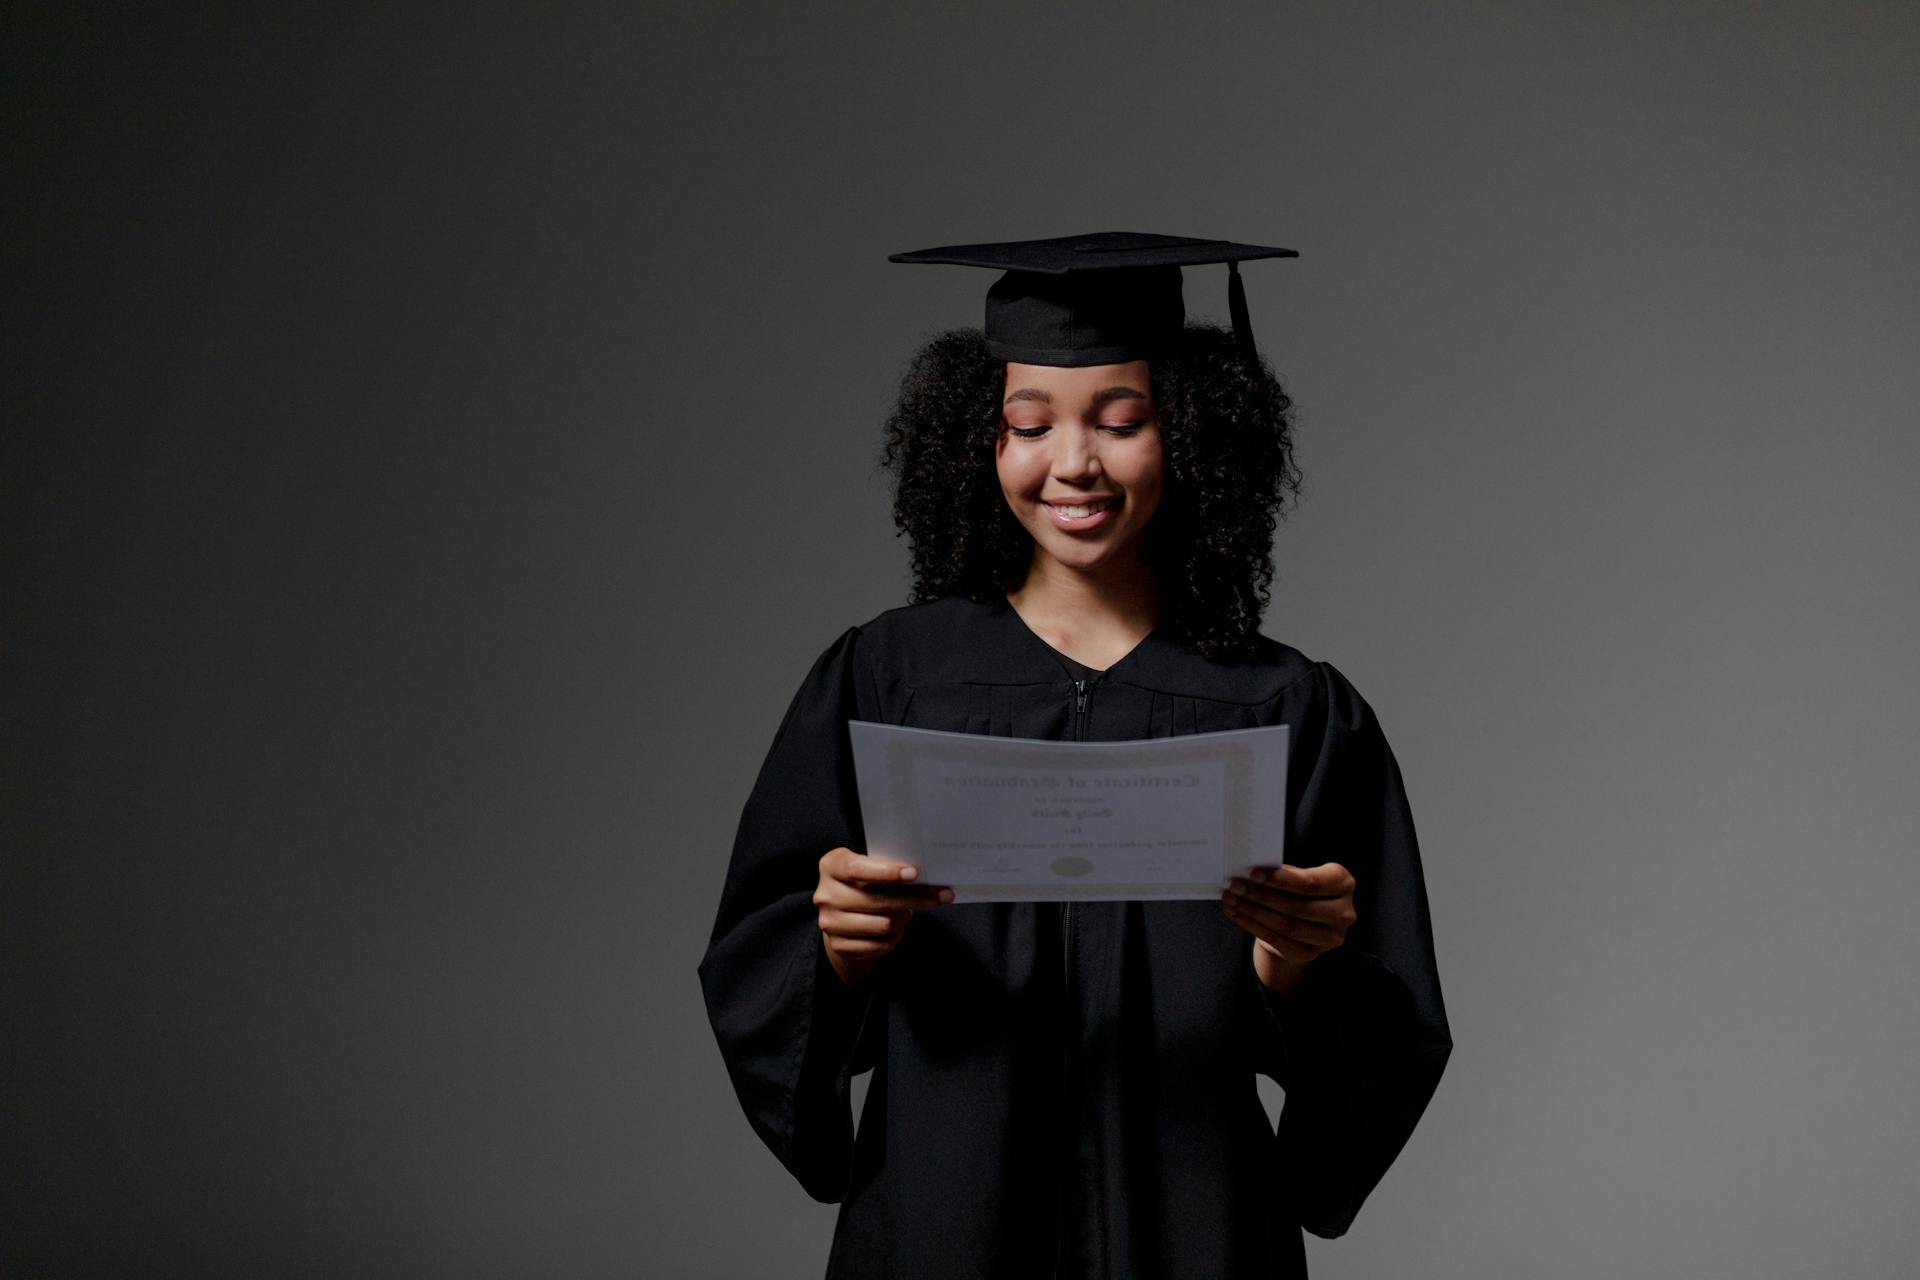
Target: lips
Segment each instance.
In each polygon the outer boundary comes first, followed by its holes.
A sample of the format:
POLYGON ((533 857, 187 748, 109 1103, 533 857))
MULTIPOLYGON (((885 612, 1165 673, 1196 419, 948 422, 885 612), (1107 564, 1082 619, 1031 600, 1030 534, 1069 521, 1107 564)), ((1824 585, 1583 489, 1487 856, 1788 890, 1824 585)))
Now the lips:
POLYGON ((1119 506, 1121 500, 1115 496, 1069 502, 1046 501, 1053 523, 1058 528, 1069 531, 1081 531, 1095 528, 1105 523, 1119 506))
POLYGON ((1074 503, 1060 502, 1052 502, 1048 504, 1060 515, 1072 518, 1083 518, 1107 509, 1116 499, 1105 498, 1074 503))

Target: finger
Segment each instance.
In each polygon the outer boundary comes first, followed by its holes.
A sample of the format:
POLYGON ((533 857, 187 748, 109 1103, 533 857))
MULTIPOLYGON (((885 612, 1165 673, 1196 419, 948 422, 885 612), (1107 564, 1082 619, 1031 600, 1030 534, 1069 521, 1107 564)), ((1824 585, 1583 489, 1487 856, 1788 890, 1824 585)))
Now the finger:
POLYGON ((913 915, 913 908, 893 903, 877 903, 855 896, 839 899, 831 899, 816 894, 815 903, 823 919, 828 912, 837 912, 902 921, 913 915))
POLYGON ((908 911, 897 916, 826 908, 819 913, 819 926, 821 931, 835 937, 854 938, 878 938, 895 936, 904 928, 912 913, 908 911))
POLYGON ((835 878, 858 883, 910 883, 918 879, 918 868, 905 861, 871 856, 845 850, 836 867, 828 870, 835 878))
POLYGON ((1350 894, 1357 885, 1350 871, 1342 864, 1329 862, 1312 867, 1303 867, 1283 863, 1277 866, 1252 868, 1251 877, 1259 882, 1284 891, 1317 897, 1337 897, 1350 894))
POLYGON ((884 956, 892 952, 898 944, 898 939, 846 938, 829 935, 827 945, 835 952, 844 957, 853 958, 863 958, 884 956))
POLYGON ((918 877, 918 870, 902 860, 870 856, 845 847, 838 847, 823 855, 820 861, 821 872, 831 878, 850 881, 910 881, 918 877))
POLYGON ((1338 945, 1344 938, 1344 929, 1307 920, 1257 904, 1251 900, 1228 895, 1222 907, 1230 919, 1277 944, 1276 937, 1318 949, 1326 949, 1338 945))
POLYGON ((1256 885, 1273 894, 1287 894, 1303 900, 1321 897, 1316 883, 1299 874, 1300 869, 1286 866, 1276 867, 1252 867, 1242 874, 1233 877, 1234 883, 1243 887, 1256 885))
POLYGON ((1254 938, 1282 958, 1297 962, 1315 957, 1332 949, 1322 941, 1302 938, 1265 927, 1228 912, 1228 921, 1254 938))
POLYGON ((953 891, 943 886, 871 885, 845 882, 830 879, 821 881, 812 899, 817 906, 831 906, 845 909, 875 911, 906 911, 936 907, 952 901, 953 891))
POLYGON ((1307 940, 1295 937, 1252 920, 1239 910, 1222 908, 1228 921, 1236 927, 1255 938, 1282 956, 1291 959, 1299 959, 1317 955, 1323 948, 1307 940))
POLYGON ((882 883, 852 886, 854 892, 866 894, 872 902, 894 905, 907 905, 917 909, 943 905, 953 900, 953 891, 945 886, 882 883))
POLYGON ((1278 912, 1293 916, 1309 923, 1345 929, 1352 926, 1357 917, 1349 897, 1331 898, 1303 896, 1289 891, 1274 889, 1255 881, 1234 877, 1225 893, 1278 912))

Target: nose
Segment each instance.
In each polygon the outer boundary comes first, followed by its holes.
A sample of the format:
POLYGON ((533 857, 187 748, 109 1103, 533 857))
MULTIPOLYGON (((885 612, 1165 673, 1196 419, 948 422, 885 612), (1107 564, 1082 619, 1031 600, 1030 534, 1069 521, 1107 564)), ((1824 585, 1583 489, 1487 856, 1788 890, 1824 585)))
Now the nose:
POLYGON ((1053 456, 1053 473, 1057 480, 1082 486, 1099 475, 1101 471, 1096 431, 1085 428, 1071 428, 1054 432, 1057 444, 1053 456))

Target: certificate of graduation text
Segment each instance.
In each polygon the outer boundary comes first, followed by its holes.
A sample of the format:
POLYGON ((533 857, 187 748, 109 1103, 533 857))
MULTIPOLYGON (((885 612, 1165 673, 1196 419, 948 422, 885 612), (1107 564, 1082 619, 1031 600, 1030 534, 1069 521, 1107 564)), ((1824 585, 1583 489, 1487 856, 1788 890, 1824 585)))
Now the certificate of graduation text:
POLYGON ((951 886, 955 902, 1217 899, 1232 875, 1283 861, 1288 737, 1287 725, 1121 742, 1060 742, 953 733, 849 720, 868 855, 911 862, 919 869, 918 883, 951 886))

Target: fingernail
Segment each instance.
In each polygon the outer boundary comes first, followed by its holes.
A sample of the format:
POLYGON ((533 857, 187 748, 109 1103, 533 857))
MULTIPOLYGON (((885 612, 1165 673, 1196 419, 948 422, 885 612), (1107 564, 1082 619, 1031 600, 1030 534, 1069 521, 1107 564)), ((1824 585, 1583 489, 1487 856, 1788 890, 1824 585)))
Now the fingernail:
POLYGON ((901 868, 900 875, 901 880, 912 880, 917 878, 917 868, 911 866, 901 868))
POLYGON ((941 889, 938 895, 938 901, 944 904, 953 902, 954 894, 951 889, 941 889))

